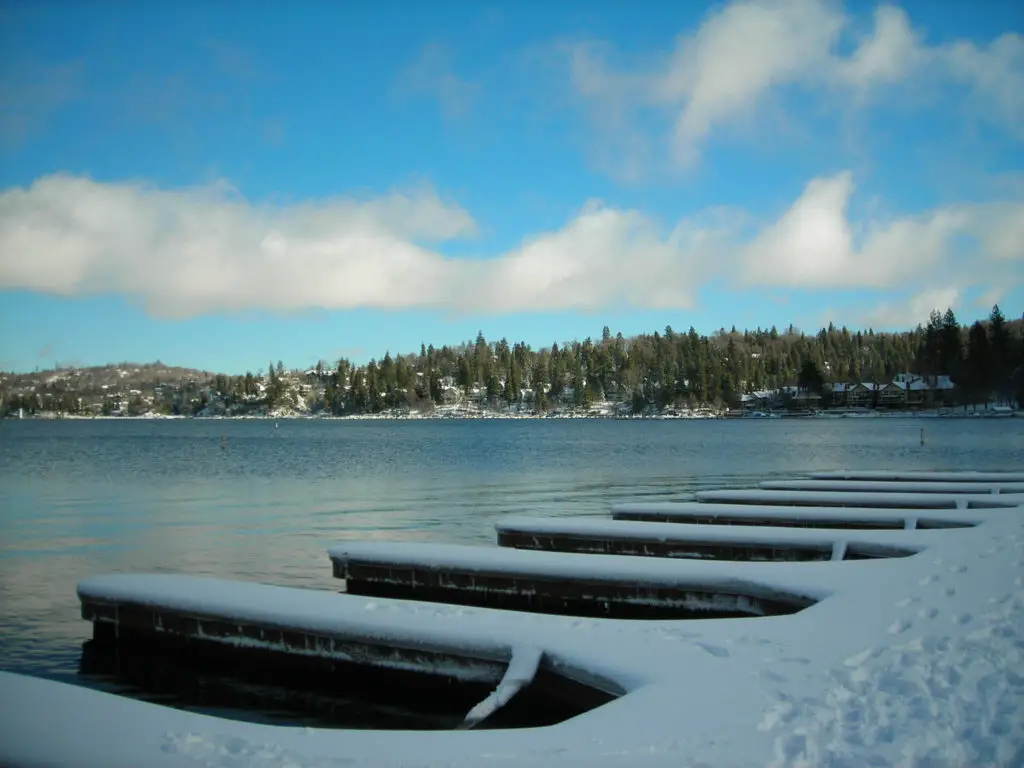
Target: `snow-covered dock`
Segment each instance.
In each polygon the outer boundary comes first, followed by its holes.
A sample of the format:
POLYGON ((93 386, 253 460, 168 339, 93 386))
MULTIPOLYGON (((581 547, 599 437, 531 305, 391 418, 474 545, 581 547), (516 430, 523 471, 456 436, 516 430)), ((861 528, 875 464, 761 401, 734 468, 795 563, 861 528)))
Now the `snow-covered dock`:
POLYGON ((194 766, 430 766, 527 765, 548 768, 632 766, 1024 765, 1024 628, 1024 505, 1024 495, 898 492, 886 478, 869 491, 727 491, 743 501, 722 504, 715 494, 700 494, 697 501, 616 505, 612 520, 501 520, 498 533, 537 537, 537 549, 554 550, 595 538, 610 547, 708 544, 721 558, 681 557, 668 550, 619 554, 366 542, 330 547, 335 573, 357 585, 404 589, 409 599, 295 589, 179 576, 122 574, 90 578, 78 585, 84 615, 94 620, 98 637, 218 650, 225 657, 255 651, 265 660, 307 661, 324 674, 371 669, 396 688, 424 685, 429 699, 460 713, 451 732, 344 730, 277 727, 215 718, 58 683, 0 672, 0 693, 19 706, 0 708, 0 764, 194 766), (556 599, 644 601, 658 588, 746 601, 747 617, 718 620, 596 618, 468 605, 493 588, 558 589, 556 599), (761 547, 828 547, 833 557, 815 562, 729 562, 724 547, 740 561, 761 547), (850 545, 916 550, 908 556, 844 560, 850 545), (539 708, 547 717, 510 730, 491 727, 518 704, 520 714, 539 708), (755 600, 796 599, 806 603, 782 615, 758 615, 755 600), (670 523, 636 522, 630 515, 651 515, 670 523))
POLYGON ((810 473, 809 478, 819 480, 862 480, 880 482, 929 482, 952 483, 968 482, 989 483, 1024 483, 1024 472, 993 472, 971 471, 938 472, 922 471, 831 471, 810 473))
POLYGON ((891 480, 887 481, 866 480, 810 479, 797 479, 793 480, 774 480, 762 481, 758 486, 763 489, 869 493, 881 491, 886 493, 945 494, 1024 494, 1024 482, 912 481, 891 480))
POLYGON ((1024 502, 1024 495, 981 493, 930 493, 898 492, 885 488, 889 483, 877 486, 872 490, 844 491, 836 489, 805 490, 755 489, 717 490, 700 491, 695 494, 697 501, 739 504, 836 507, 911 508, 955 508, 978 509, 1018 506, 1024 502))
POLYGON ((804 609, 829 593, 827 574, 814 585, 766 566, 748 568, 743 578, 738 578, 730 564, 677 562, 639 557, 619 557, 597 561, 591 555, 456 545, 432 545, 396 542, 355 542, 330 548, 335 577, 345 580, 347 593, 353 594, 563 615, 635 619, 726 618, 781 615, 804 609))
POLYGON ((926 539, 916 532, 895 531, 846 533, 791 528, 781 531, 771 526, 751 526, 740 529, 729 525, 682 526, 672 523, 562 518, 516 518, 502 520, 495 525, 499 546, 534 550, 676 558, 682 559, 779 562, 794 561, 849 560, 911 556, 924 547, 926 539))
POLYGON ((878 508, 853 504, 849 507, 757 504, 753 500, 746 503, 719 503, 701 501, 697 502, 628 502, 611 505, 612 516, 615 521, 629 521, 686 524, 698 526, 755 526, 767 528, 814 528, 864 530, 914 530, 970 527, 986 521, 988 511, 945 508, 882 506, 878 508))
MULTIPOLYGON (((492 632, 474 632, 473 623, 451 622, 451 617, 374 614, 377 604, 370 600, 322 591, 168 574, 114 574, 86 579, 78 586, 83 618, 93 622, 95 639, 181 656, 195 655, 254 666, 275 668, 288 679, 330 676, 336 686, 358 693, 358 689, 386 689, 406 706, 461 707, 463 713, 486 698, 490 690, 501 682, 515 658, 515 650, 492 632)), ((529 709, 539 725, 547 725, 605 703, 622 693, 621 686, 599 675, 541 658, 538 686, 531 690, 529 709)))

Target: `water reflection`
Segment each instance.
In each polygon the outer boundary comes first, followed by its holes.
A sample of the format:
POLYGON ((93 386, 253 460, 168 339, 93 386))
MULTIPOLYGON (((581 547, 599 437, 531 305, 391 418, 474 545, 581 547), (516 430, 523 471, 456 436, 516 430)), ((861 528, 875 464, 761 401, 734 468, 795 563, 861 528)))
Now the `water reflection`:
POLYGON ((415 706, 429 703, 400 697, 389 703, 349 691, 346 695, 344 682, 329 675, 320 677, 288 675, 252 664, 243 675, 225 671, 224 663, 212 663, 193 657, 186 660, 171 654, 140 648, 121 648, 115 645, 87 641, 82 646, 78 673, 80 681, 89 687, 214 716, 260 723, 297 726, 432 730, 453 728, 463 719, 459 709, 441 706, 415 706))

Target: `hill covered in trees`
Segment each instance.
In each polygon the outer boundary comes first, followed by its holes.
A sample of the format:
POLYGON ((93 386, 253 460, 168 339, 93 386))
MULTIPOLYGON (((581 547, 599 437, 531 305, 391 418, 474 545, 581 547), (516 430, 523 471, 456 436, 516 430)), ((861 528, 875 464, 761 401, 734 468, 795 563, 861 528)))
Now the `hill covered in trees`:
POLYGON ((386 355, 359 366, 344 358, 328 365, 321 361, 307 371, 286 371, 280 362, 264 371, 236 376, 154 366, 125 366, 0 376, 5 411, 121 414, 240 415, 276 412, 347 415, 470 403, 487 408, 541 411, 571 407, 583 410, 598 402, 613 402, 634 413, 707 406, 736 407, 744 394, 792 387, 808 392, 829 393, 831 385, 867 382, 881 385, 910 372, 932 381, 940 376, 956 384, 956 400, 961 403, 1024 402, 1024 320, 1007 321, 997 306, 987 318, 962 327, 952 310, 933 314, 927 324, 902 333, 863 332, 830 326, 811 336, 793 329, 720 330, 711 336, 666 327, 663 331, 626 338, 604 327, 601 337, 538 349, 506 340, 489 341, 480 333, 474 341, 455 346, 422 345, 418 354, 386 355))

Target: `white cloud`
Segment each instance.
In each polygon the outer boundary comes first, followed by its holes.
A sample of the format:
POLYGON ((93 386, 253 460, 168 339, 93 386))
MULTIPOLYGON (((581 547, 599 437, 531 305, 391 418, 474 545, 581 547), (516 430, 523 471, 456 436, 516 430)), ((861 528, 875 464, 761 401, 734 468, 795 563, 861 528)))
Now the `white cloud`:
POLYGON ((577 94, 601 108, 603 140, 625 137, 636 144, 636 128, 629 124, 630 116, 642 108, 655 108, 674 125, 671 151, 678 166, 694 164, 706 139, 718 131, 758 118, 775 93, 790 86, 839 95, 842 100, 864 104, 879 87, 918 82, 921 78, 968 87, 973 107, 993 122, 1020 134, 1024 121, 1024 37, 1007 33, 984 47, 965 40, 930 47, 902 9, 885 4, 875 8, 873 31, 858 38, 848 54, 840 46, 850 35, 852 22, 838 3, 827 0, 737 0, 707 15, 697 30, 679 36, 673 51, 634 68, 610 66, 614 51, 605 44, 583 43, 569 49, 570 80, 577 94), (608 133, 609 114, 618 129, 608 133))
POLYGON ((700 145, 715 127, 732 118, 752 115, 761 97, 771 89, 805 79, 809 73, 819 72, 841 28, 841 19, 828 5, 812 0, 785 2, 755 0, 734 3, 708 18, 696 33, 679 39, 668 70, 655 76, 654 92, 662 103, 681 107, 675 122, 674 143, 675 157, 685 164, 693 161, 700 145))
POLYGON ((983 276, 969 274, 980 260, 990 267, 1004 261, 1024 259, 1024 203, 1014 202, 951 205, 913 216, 872 219, 852 228, 847 215, 848 202, 854 190, 852 174, 845 172, 833 177, 812 180, 798 199, 776 223, 766 228, 743 249, 743 279, 750 284, 796 288, 890 288, 939 271, 960 273, 959 280, 966 285, 983 276))
POLYGON ((941 313, 950 308, 956 312, 960 306, 961 292, 955 287, 946 287, 925 290, 905 300, 879 304, 870 312, 858 320, 861 325, 882 330, 907 328, 926 323, 932 311, 936 310, 941 313))
POLYGON ((889 289, 927 274, 930 281, 949 277, 951 286, 992 290, 1022 257, 1020 230, 1024 205, 1015 201, 953 206, 915 215, 850 222, 847 210, 854 187, 851 173, 812 180, 790 208, 750 237, 751 214, 726 208, 707 209, 667 227, 643 213, 590 202, 561 229, 527 238, 518 248, 490 257, 449 257, 429 245, 476 234, 476 224, 468 212, 426 187, 367 200, 335 199, 278 206, 250 203, 225 183, 167 191, 139 183, 104 183, 67 175, 44 176, 29 187, 0 191, 0 288, 28 289, 66 295, 114 293, 141 299, 153 314, 174 317, 247 309, 286 311, 308 308, 428 308, 456 312, 505 313, 528 311, 691 307, 707 281, 719 278, 740 285, 808 289, 864 287, 889 289))
POLYGON ((939 49, 937 55, 953 79, 970 87, 973 95, 972 106, 991 122, 1007 126, 1019 137, 1024 137, 1024 36, 1014 33, 1002 34, 987 46, 979 47, 970 41, 959 41, 939 49))
POLYGON ((921 36, 913 29, 905 10, 892 6, 879 6, 875 12, 873 33, 862 37, 853 53, 847 58, 838 57, 828 62, 834 69, 834 75, 840 82, 862 92, 876 85, 899 82, 909 75, 918 71, 926 64, 926 55, 921 42, 921 36))
POLYGON ((169 192, 134 183, 102 184, 83 178, 59 175, 40 179, 27 189, 9 189, 0 194, 0 285, 66 294, 117 292, 143 297, 154 313, 183 316, 218 309, 377 306, 401 306, 430 285, 438 285, 445 260, 415 244, 417 240, 447 239, 475 231, 471 215, 426 190, 364 202, 336 200, 274 208, 250 205, 225 184, 169 192))

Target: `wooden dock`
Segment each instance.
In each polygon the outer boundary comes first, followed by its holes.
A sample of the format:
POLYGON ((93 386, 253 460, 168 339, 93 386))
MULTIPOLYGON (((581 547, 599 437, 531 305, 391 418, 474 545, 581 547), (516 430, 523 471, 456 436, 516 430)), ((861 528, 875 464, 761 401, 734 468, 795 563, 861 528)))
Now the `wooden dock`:
MULTIPOLYGON (((940 494, 1024 494, 1024 483, 1020 482, 914 481, 890 480, 884 482, 884 486, 880 487, 879 481, 858 479, 843 480, 839 479, 795 479, 793 480, 770 480, 759 483, 760 489, 839 492, 876 493, 880 491, 887 493, 940 494)), ((1024 501, 1023 495, 1018 500, 1024 501)))
MULTIPOLYGON (((364 606, 336 593, 181 576, 116 574, 85 580, 78 587, 82 618, 92 622, 95 643, 115 646, 129 661, 155 652, 184 664, 214 663, 223 670, 267 680, 285 676, 292 685, 340 693, 437 715, 452 728, 502 680, 512 658, 512 650, 497 643, 475 643, 465 638, 432 637, 426 627, 404 626, 382 634, 358 615, 364 606)), ((549 725, 601 705, 624 693, 614 682, 543 660, 527 692, 517 695, 517 707, 502 714, 520 724, 549 725)))
MULTIPOLYGON (((866 533, 847 535, 795 528, 781 531, 771 526, 744 526, 705 524, 697 526, 685 526, 669 523, 628 520, 597 521, 569 518, 519 518, 501 521, 495 525, 499 546, 530 550, 688 559, 769 562, 833 561, 907 557, 917 553, 924 546, 911 535, 888 531, 881 535, 866 533)), ((896 520, 900 528, 906 528, 904 521, 896 520)))
POLYGON ((812 472, 807 477, 817 480, 857 480, 872 481, 876 483, 903 482, 960 483, 964 482, 987 483, 1024 483, 1024 472, 998 472, 964 471, 941 472, 923 471, 831 471, 831 472, 812 472))
POLYGON ((801 528, 878 531, 917 530, 971 527, 983 521, 985 517, 977 510, 964 510, 951 508, 905 507, 883 507, 879 508, 856 506, 845 508, 826 506, 775 505, 748 503, 718 503, 706 502, 640 502, 615 504, 611 507, 613 520, 627 521, 673 523, 700 526, 754 526, 766 528, 801 528))
POLYGON ((1024 496, 1018 497, 1008 494, 939 492, 931 493, 898 492, 877 488, 872 491, 846 491, 827 489, 813 490, 762 489, 718 490, 699 491, 695 494, 697 502, 710 502, 767 506, 800 506, 858 508, 983 509, 1015 507, 1024 502, 1024 496))
POLYGON ((794 590, 791 581, 776 578, 766 569, 746 582, 700 567, 682 568, 685 564, 625 557, 596 561, 591 555, 452 545, 427 545, 384 542, 354 542, 329 549, 335 576, 343 580, 348 594, 571 616, 634 619, 734 618, 783 615, 801 610, 816 602, 813 592, 794 590))

